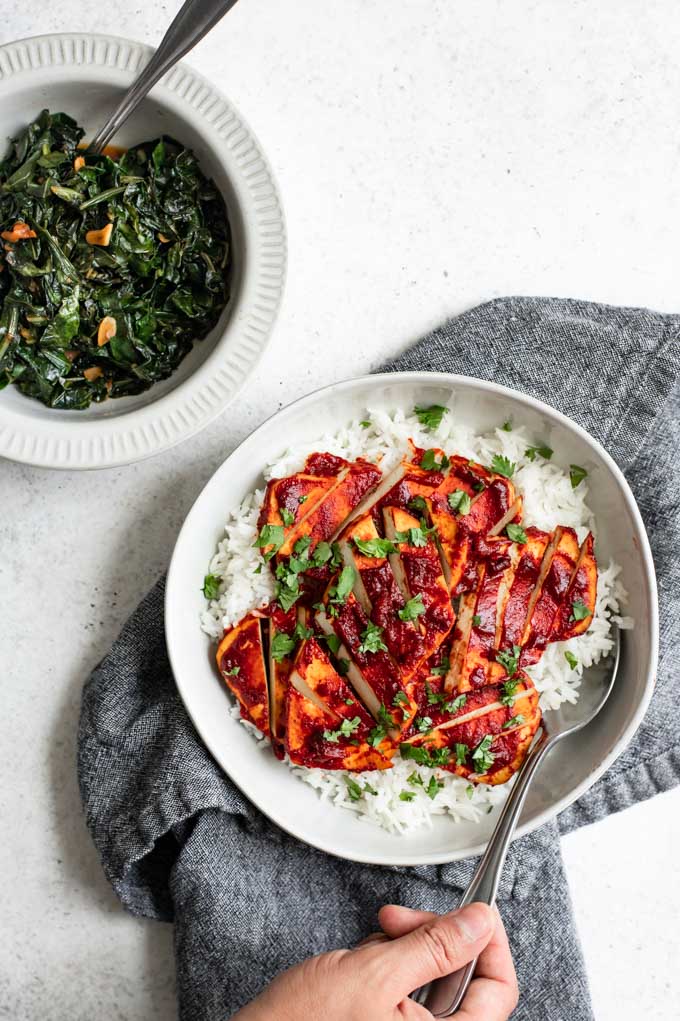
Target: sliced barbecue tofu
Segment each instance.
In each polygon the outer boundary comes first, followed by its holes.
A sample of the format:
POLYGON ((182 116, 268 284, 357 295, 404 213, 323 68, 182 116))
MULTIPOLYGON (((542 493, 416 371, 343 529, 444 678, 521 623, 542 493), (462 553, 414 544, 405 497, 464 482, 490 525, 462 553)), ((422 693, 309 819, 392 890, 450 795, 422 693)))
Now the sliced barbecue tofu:
POLYGON ((527 625, 530 620, 558 541, 560 537, 530 526, 525 531, 526 541, 519 549, 518 561, 514 570, 510 588, 504 605, 499 607, 499 630, 497 636, 496 647, 500 650, 510 649, 516 645, 523 646, 527 625))
POLYGON ((294 607, 285 614, 274 602, 266 612, 270 614, 269 619, 268 650, 268 675, 270 702, 270 725, 272 746, 277 757, 282 758, 284 754, 284 742, 286 726, 286 699, 295 648, 294 637, 297 625, 306 626, 308 613, 303 607, 294 607))
POLYGON ((417 622, 423 634, 428 658, 440 646, 453 627, 455 617, 437 546, 429 534, 421 527, 420 520, 407 511, 397 507, 387 506, 382 508, 386 537, 397 545, 398 553, 391 555, 391 563, 406 603, 401 613, 403 617, 417 622))
POLYGON ((406 601, 393 572, 388 557, 394 546, 379 535, 372 515, 368 513, 349 525, 340 536, 339 543, 344 563, 354 569, 354 594, 373 623, 382 628, 382 638, 390 654, 400 670, 403 680, 407 680, 417 669, 428 653, 423 634, 415 621, 401 619, 406 601))
POLYGON ((459 595, 468 590, 474 582, 476 559, 473 548, 475 537, 498 534, 509 522, 522 520, 522 501, 516 495, 513 484, 508 478, 494 473, 480 465, 457 456, 451 458, 448 473, 439 486, 426 499, 430 519, 436 531, 445 565, 446 578, 452 595, 459 595))
POLYGON ((340 643, 337 647, 336 659, 342 660, 348 679, 379 725, 387 724, 389 733, 395 737, 408 725, 417 707, 410 701, 398 667, 387 650, 380 627, 371 621, 352 590, 353 568, 346 566, 324 596, 324 608, 317 612, 315 619, 321 631, 340 643))
POLYGON ((242 717, 252 723, 266 735, 270 735, 270 721, 269 698, 263 639, 263 620, 261 616, 250 614, 226 632, 218 647, 216 655, 218 669, 226 684, 238 700, 242 717))
POLYGON ((349 685, 334 668, 328 656, 315 638, 302 642, 292 669, 287 697, 286 748, 292 762, 309 768, 338 769, 357 771, 390 768, 389 755, 394 753, 394 747, 384 740, 380 741, 374 738, 374 722, 349 685))
POLYGON ((431 760, 441 767, 477 783, 498 784, 506 782, 521 765, 541 720, 537 691, 528 677, 521 672, 503 684, 487 686, 467 694, 465 702, 458 706, 448 721, 437 723, 427 732, 410 736, 405 744, 417 750, 405 753, 407 757, 416 758, 420 749, 430 753, 431 760))
POLYGON ((575 571, 580 552, 576 531, 571 528, 558 528, 555 533, 557 540, 548 564, 542 566, 541 573, 543 578, 538 595, 525 625, 523 640, 519 643, 522 647, 521 664, 527 666, 537 662, 541 657, 548 643, 556 640, 553 630, 558 612, 564 601, 575 571))
POLYGON ((555 619, 550 641, 563 641, 584 633, 592 622, 596 601, 598 571, 594 551, 594 541, 592 533, 588 533, 580 548, 573 575, 566 593, 555 619))

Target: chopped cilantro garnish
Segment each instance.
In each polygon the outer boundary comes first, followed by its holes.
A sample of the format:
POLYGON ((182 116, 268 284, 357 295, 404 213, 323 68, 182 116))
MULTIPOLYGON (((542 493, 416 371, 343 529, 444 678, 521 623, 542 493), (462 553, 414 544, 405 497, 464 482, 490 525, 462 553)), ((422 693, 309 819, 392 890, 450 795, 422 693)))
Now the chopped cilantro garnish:
POLYGON ((400 691, 395 695, 393 700, 393 704, 396 708, 409 706, 409 700, 407 695, 404 691, 400 691))
POLYGON ((415 792, 411 791, 401 791, 398 798, 402 801, 409 802, 413 801, 416 796, 415 792))
POLYGON ((208 573, 204 578, 204 582, 202 590, 206 599, 212 600, 217 598, 219 594, 220 581, 219 577, 208 573))
POLYGON ((432 668, 430 672, 434 676, 444 676, 448 671, 450 667, 450 660, 447 656, 443 656, 439 665, 432 668))
POLYGON ((496 653, 496 661, 500 663, 506 671, 509 677, 513 677, 517 673, 521 651, 520 646, 514 644, 511 651, 500 651, 496 653))
POLYGON ((580 600, 577 600, 572 603, 572 610, 571 619, 574 621, 580 621, 585 619, 591 615, 589 607, 580 600))
POLYGON ((344 567, 339 576, 336 585, 331 588, 329 592, 329 600, 330 604, 337 606, 345 603, 353 587, 355 579, 355 573, 354 569, 350 564, 344 567))
POLYGON ((474 794, 474 785, 470 784, 467 785, 465 792, 468 799, 472 799, 472 798, 474 794))
POLYGON ((424 498, 421 496, 416 496, 408 502, 407 506, 409 510, 411 510, 417 513, 425 514, 428 508, 424 498))
POLYGON ((255 569, 253 573, 258 574, 262 573, 262 563, 259 563, 257 567, 255 569))
POLYGON ((426 789, 426 794, 432 801, 444 786, 443 782, 439 780, 433 775, 430 780, 426 789))
POLYGON ((506 420, 502 425, 501 428, 503 431, 508 432, 512 431, 512 425, 510 420, 506 420))
POLYGON ((481 625, 482 621, 481 617, 479 614, 475 614, 472 618, 472 624, 474 627, 478 627, 481 625))
POLYGON ((466 704, 467 698, 466 694, 461 694, 452 700, 443 703, 442 707, 445 712, 455 714, 466 704))
POLYGON ((374 796, 377 796, 378 792, 375 788, 372 787, 369 783, 365 783, 363 789, 364 793, 367 793, 374 796))
POLYGON ((407 782, 413 786, 424 786, 424 782, 422 778, 418 772, 414 770, 407 779, 407 782))
POLYGON ((345 676, 349 672, 350 666, 350 661, 345 658, 339 658, 337 661, 337 671, 341 676, 345 676))
POLYGON ((564 654, 567 662, 572 670, 576 668, 578 664, 578 659, 571 651, 567 650, 564 654))
POLYGON ((382 538, 375 538, 367 540, 355 539, 354 542, 358 550, 367 557, 382 558, 387 557, 389 554, 397 552, 397 548, 391 540, 382 538))
POLYGON ((507 478, 511 478, 513 476, 516 466, 516 464, 505 457, 501 455, 494 455, 491 465, 492 471, 507 478))
POLYGON ((356 704, 354 699, 350 697, 344 700, 344 701, 347 706, 351 706, 355 704, 356 704))
POLYGON ((314 634, 314 630, 312 628, 308 628, 300 622, 298 622, 293 633, 293 638, 297 641, 299 641, 311 638, 314 634))
POLYGON ((478 482, 473 483, 473 487, 477 493, 483 492, 486 487, 484 482, 481 480, 476 481, 478 482))
POLYGON ((365 629, 361 634, 361 643, 358 648, 359 653, 375 653, 379 651, 387 651, 387 647, 382 639, 383 628, 369 621, 365 629))
POLYGON ((297 540, 293 548, 293 551, 296 557, 302 560, 308 559, 309 555, 309 550, 312 540, 311 536, 307 535, 297 540))
POLYGON ((358 783, 350 777, 345 777, 345 781, 347 786, 349 796, 351 800, 356 801, 360 799, 362 795, 362 789, 358 783))
POLYGON ((328 647, 332 654, 337 656, 338 652, 340 648, 341 642, 340 638, 334 634, 324 634, 324 639, 328 647))
POLYGON ((237 676, 240 672, 240 666, 233 666, 229 671, 225 671, 224 674, 226 676, 237 676))
POLYGON ((446 748, 434 748, 430 751, 427 747, 420 747, 407 743, 400 743, 400 754, 403 759, 410 759, 423 766, 435 767, 447 765, 450 758, 450 751, 446 748))
POLYGON ((576 488, 588 475, 587 470, 580 466, 575 464, 570 464, 570 480, 572 488, 576 488))
POLYGON ((421 595, 420 593, 407 601, 402 609, 397 612, 400 619, 405 622, 415 621, 420 616, 426 612, 421 595))
POLYGON ((272 641, 270 647, 270 654, 275 661, 280 662, 294 650, 295 646, 295 641, 293 637, 283 632, 277 632, 272 641))
POLYGON ((262 529, 253 545, 258 548, 273 547, 264 555, 266 559, 271 559, 284 542, 284 530, 283 526, 266 524, 262 529))
POLYGON ((399 543, 405 543, 417 548, 421 548, 427 545, 427 536, 432 533, 435 529, 423 528, 422 525, 418 527, 413 527, 403 532, 397 532, 395 535, 395 541, 399 543))
POLYGON ((528 540, 527 533, 520 525, 514 524, 508 524, 506 528, 506 533, 511 540, 519 544, 526 544, 528 540))
POLYGON ((500 700, 503 705, 509 706, 513 704, 514 698, 519 682, 516 678, 512 678, 503 683, 502 688, 502 695, 500 696, 500 700))
POLYGON ((431 718, 427 716, 423 717, 418 717, 414 722, 415 729, 420 733, 424 733, 429 732, 432 728, 433 722, 431 718))
POLYGON ((471 499, 468 493, 461 489, 457 489, 448 495, 448 503, 452 510, 459 512, 462 515, 467 515, 471 507, 471 499))
POLYGON ((551 448, 545 445, 538 446, 530 446, 526 448, 524 455, 527 459, 533 462, 537 454, 547 460, 551 459, 553 452, 551 448))
POLYGON ((285 508, 281 508, 280 512, 281 516, 284 526, 288 527, 294 523, 295 517, 289 510, 285 508))
POLYGON ((333 552, 330 544, 324 541, 320 541, 314 549, 312 556, 312 562, 315 567, 321 567, 331 559, 333 552))
POLYGON ((492 766, 495 757, 490 750, 492 744, 493 738, 492 734, 487 734, 479 743, 472 753, 472 762, 477 773, 484 773, 492 766))
POLYGON ((369 420, 363 420, 359 423, 362 428, 366 429, 370 427, 371 425, 371 421, 369 420))
POLYGON ((326 730, 323 733, 324 740, 333 743, 338 743, 340 737, 350 738, 358 728, 361 722, 360 717, 356 716, 351 720, 347 718, 343 719, 340 728, 334 731, 326 730))
POLYGON ((298 499, 298 503, 301 505, 305 503, 308 498, 308 495, 301 495, 298 499))
POLYGON ((507 721, 503 725, 502 729, 506 730, 517 726, 521 726, 524 722, 524 718, 523 714, 519 714, 512 717, 507 721))
POLYGON ((455 743, 456 765, 465 765, 469 750, 468 744, 463 743, 455 743))
POLYGON ((444 415, 448 409, 443 406, 435 404, 427 407, 423 406, 415 406, 414 412, 423 426, 430 431, 435 430, 440 425, 444 415))

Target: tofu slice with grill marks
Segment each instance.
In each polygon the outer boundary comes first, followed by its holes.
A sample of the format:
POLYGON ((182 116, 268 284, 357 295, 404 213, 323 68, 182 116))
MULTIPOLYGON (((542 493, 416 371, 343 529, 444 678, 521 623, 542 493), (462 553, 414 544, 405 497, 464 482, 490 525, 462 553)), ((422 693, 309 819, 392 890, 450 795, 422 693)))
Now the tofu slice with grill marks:
POLYGON ((394 753, 394 746, 388 741, 381 742, 381 747, 373 747, 368 741, 374 722, 347 683, 332 666, 330 659, 315 638, 305 640, 301 645, 290 676, 290 685, 287 698, 286 746, 291 762, 311 768, 336 769, 359 771, 390 768, 389 756, 394 753), (343 723, 348 733, 342 732, 343 723))
POLYGON ((267 609, 269 630, 267 642, 270 722, 272 749, 278 758, 283 758, 286 723, 286 699, 293 662, 292 657, 275 658, 272 653, 277 634, 292 636, 298 623, 304 626, 308 625, 308 611, 299 605, 284 613, 275 602, 267 609))
POLYGON ((393 554, 390 559, 397 581, 406 600, 420 596, 425 612, 416 618, 423 633, 427 656, 431 656, 446 638, 454 625, 455 617, 448 587, 445 580, 437 546, 431 538, 426 536, 424 545, 414 545, 410 539, 403 540, 403 536, 410 533, 412 529, 420 529, 420 520, 401 508, 384 506, 382 510, 386 536, 393 541, 398 541, 399 554, 393 554))
POLYGON ((218 646, 216 656, 218 669, 227 686, 237 699, 242 717, 252 723, 266 736, 270 736, 269 693, 267 679, 263 634, 263 621, 260 615, 249 614, 234 627, 227 631, 218 646))
POLYGON ((339 539, 339 543, 344 563, 352 567, 355 574, 354 594, 371 620, 383 629, 382 637, 404 680, 408 680, 419 667, 428 652, 421 629, 414 622, 401 620, 398 613, 405 606, 405 599, 392 570, 387 556, 372 556, 361 551, 356 542, 369 543, 381 539, 371 514, 366 514, 359 520, 350 524, 339 539))
POLYGON ((552 630, 551 641, 563 641, 584 633, 591 624, 596 604, 597 580, 598 575, 597 564, 594 553, 594 541, 592 533, 588 533, 580 548, 574 571, 568 589, 556 615, 552 630), (575 616, 575 609, 584 612, 584 608, 588 611, 584 617, 575 616))
POLYGON ((553 636, 553 627, 558 611, 564 600, 575 570, 580 551, 576 533, 573 528, 564 527, 556 529, 557 541, 548 564, 543 564, 541 568, 543 579, 539 592, 527 620, 520 645, 522 646, 521 665, 526 666, 537 662, 541 657, 548 643, 555 640, 553 636))
POLYGON ((499 604, 498 624, 496 638, 496 648, 500 650, 510 649, 516 645, 522 646, 527 625, 532 613, 559 538, 552 534, 530 526, 526 530, 527 542, 518 548, 518 560, 504 604, 499 604))

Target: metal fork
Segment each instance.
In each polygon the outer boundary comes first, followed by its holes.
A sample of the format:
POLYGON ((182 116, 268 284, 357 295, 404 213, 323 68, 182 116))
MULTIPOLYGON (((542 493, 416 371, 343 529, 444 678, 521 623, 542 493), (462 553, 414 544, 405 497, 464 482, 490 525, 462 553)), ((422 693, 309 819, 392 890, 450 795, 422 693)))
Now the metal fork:
MULTIPOLYGON (((613 638, 614 644, 608 656, 597 665, 586 670, 582 679, 579 698, 574 704, 564 703, 559 709, 550 711, 544 716, 540 728, 504 805, 486 850, 460 903, 460 908, 472 902, 483 902, 490 906, 494 905, 505 858, 531 782, 540 766, 558 742, 582 729, 596 717, 606 703, 614 684, 620 660, 621 640, 619 628, 615 627, 613 638)), ((447 1018, 456 1013, 461 1005, 474 974, 477 962, 476 958, 454 973, 429 983, 412 994, 414 1000, 427 1008, 435 1018, 447 1018)))
POLYGON ((155 84, 179 60, 200 41, 235 4, 238 0, 186 0, 169 27, 160 44, 145 67, 126 92, 120 102, 88 146, 88 151, 99 154, 155 84))

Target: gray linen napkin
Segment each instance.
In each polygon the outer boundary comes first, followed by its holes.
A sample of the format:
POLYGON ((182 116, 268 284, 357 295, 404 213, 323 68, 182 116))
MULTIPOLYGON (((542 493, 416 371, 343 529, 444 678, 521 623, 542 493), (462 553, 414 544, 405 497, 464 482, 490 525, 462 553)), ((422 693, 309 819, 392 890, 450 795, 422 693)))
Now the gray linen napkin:
MULTIPOLYGON (((311 954, 356 942, 376 927, 376 910, 386 901, 443 911, 454 906, 474 867, 474 861, 409 869, 360 866, 334 859, 291 839, 262 816, 222 774, 200 742, 177 696, 164 647, 161 579, 133 614, 111 651, 85 684, 79 735, 78 772, 87 821, 107 875, 123 904, 134 913, 174 923, 181 1021, 222 1021, 257 993, 275 973, 311 954)), ((679 783, 680 762, 671 671, 680 650, 680 565, 674 555, 680 541, 680 386, 680 317, 565 300, 512 297, 485 304, 449 322, 386 367, 392 371, 408 369, 451 371, 495 380, 545 400, 580 422, 607 447, 629 478, 649 531, 658 573, 661 602, 661 658, 658 685, 646 719, 626 753, 590 791, 556 821, 513 843, 501 885, 499 906, 510 935, 522 993, 516 1016, 524 1021, 591 1021, 592 1012, 559 846, 559 833, 595 820, 679 783)))

